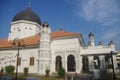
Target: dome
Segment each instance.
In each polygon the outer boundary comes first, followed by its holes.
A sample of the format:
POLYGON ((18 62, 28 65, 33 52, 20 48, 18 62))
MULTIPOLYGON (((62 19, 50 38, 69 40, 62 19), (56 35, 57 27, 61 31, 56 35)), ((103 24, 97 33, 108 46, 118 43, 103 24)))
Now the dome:
POLYGON ((49 27, 49 26, 48 22, 44 22, 43 25, 43 27, 49 27))
POLYGON ((23 20, 35 22, 41 25, 41 21, 38 15, 32 11, 30 7, 28 7, 28 8, 22 11, 17 13, 14 17, 12 21, 12 22, 20 20, 23 20))
POLYGON ((89 37, 93 36, 92 37, 95 35, 91 32, 90 31, 89 36, 89 37))
POLYGON ((102 42, 99 42, 98 45, 103 45, 102 42))

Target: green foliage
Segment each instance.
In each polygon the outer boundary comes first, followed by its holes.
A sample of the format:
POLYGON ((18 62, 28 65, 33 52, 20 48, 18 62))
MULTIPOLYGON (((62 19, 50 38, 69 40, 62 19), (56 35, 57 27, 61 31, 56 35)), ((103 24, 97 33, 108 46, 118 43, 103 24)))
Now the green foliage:
POLYGON ((2 74, 4 72, 4 68, 2 67, 0 71, 2 74))
POLYGON ((8 65, 10 66, 6 66, 5 69, 6 73, 9 74, 13 74, 15 69, 16 68, 12 65, 8 65))
POLYGON ((116 79, 119 80, 120 80, 120 78, 116 79))
POLYGON ((29 71, 29 68, 28 67, 24 67, 24 75, 27 76, 29 71))
POLYGON ((64 77, 65 75, 65 69, 61 67, 61 68, 58 69, 58 74, 60 77, 64 77))
POLYGON ((46 76, 47 77, 48 77, 50 72, 50 70, 48 69, 45 70, 46 76))
POLYGON ((2 76, 4 71, 4 70, 3 66, 0 71, 0 76, 2 76))
POLYGON ((103 70, 101 70, 100 73, 100 80, 113 80, 113 78, 112 73, 105 69, 103 70))

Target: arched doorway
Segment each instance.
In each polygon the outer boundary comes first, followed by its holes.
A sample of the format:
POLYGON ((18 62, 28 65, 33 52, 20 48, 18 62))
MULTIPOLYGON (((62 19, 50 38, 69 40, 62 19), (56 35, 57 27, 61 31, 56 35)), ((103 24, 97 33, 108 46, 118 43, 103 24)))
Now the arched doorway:
POLYGON ((83 56, 82 59, 82 65, 83 63, 82 70, 85 71, 89 71, 89 61, 87 56, 83 56))
POLYGON ((62 66, 62 60, 61 56, 57 56, 56 59, 56 67, 55 68, 57 72, 62 66))
POLYGON ((107 54, 106 56, 105 54, 105 64, 107 69, 111 69, 112 68, 111 55, 107 54))
POLYGON ((99 69, 100 67, 100 60, 98 56, 94 56, 93 61, 94 59, 94 69, 99 69))
POLYGON ((77 69, 76 68, 75 57, 73 55, 69 55, 67 58, 67 67, 68 71, 73 72, 77 69))

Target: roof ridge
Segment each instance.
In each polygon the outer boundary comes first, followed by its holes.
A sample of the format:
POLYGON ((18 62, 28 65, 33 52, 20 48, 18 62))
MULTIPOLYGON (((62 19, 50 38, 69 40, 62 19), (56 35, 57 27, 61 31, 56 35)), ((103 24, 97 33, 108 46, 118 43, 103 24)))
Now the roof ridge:
POLYGON ((80 34, 81 33, 71 32, 70 32, 62 30, 57 30, 59 31, 55 31, 51 33, 59 32, 63 32, 76 34, 80 34))
POLYGON ((37 36, 40 34, 36 34, 34 35, 23 38, 21 39, 26 39, 37 36))
POLYGON ((1 39, 0 40, 4 40, 9 38, 3 38, 1 39))

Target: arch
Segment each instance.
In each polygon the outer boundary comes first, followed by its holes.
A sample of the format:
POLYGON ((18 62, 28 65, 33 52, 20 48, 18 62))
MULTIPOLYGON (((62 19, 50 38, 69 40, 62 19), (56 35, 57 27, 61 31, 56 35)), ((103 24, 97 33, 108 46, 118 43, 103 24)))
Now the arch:
POLYGON ((62 69, 62 57, 60 56, 56 56, 56 65, 55 68, 57 72, 61 67, 62 69))
POLYGON ((85 71, 89 71, 89 61, 87 56, 83 56, 82 59, 82 65, 83 63, 82 70, 85 71))
POLYGON ((76 67, 75 58, 73 55, 69 55, 67 58, 67 70, 71 72, 72 72, 76 71, 76 67))
POLYGON ((105 55, 105 60, 106 68, 111 69, 112 68, 111 55, 107 54, 109 55, 105 55))
POLYGON ((100 60, 98 56, 96 54, 93 58, 94 62, 94 67, 95 69, 99 69, 100 67, 100 60))
POLYGON ((30 65, 34 65, 34 57, 30 57, 30 65))

